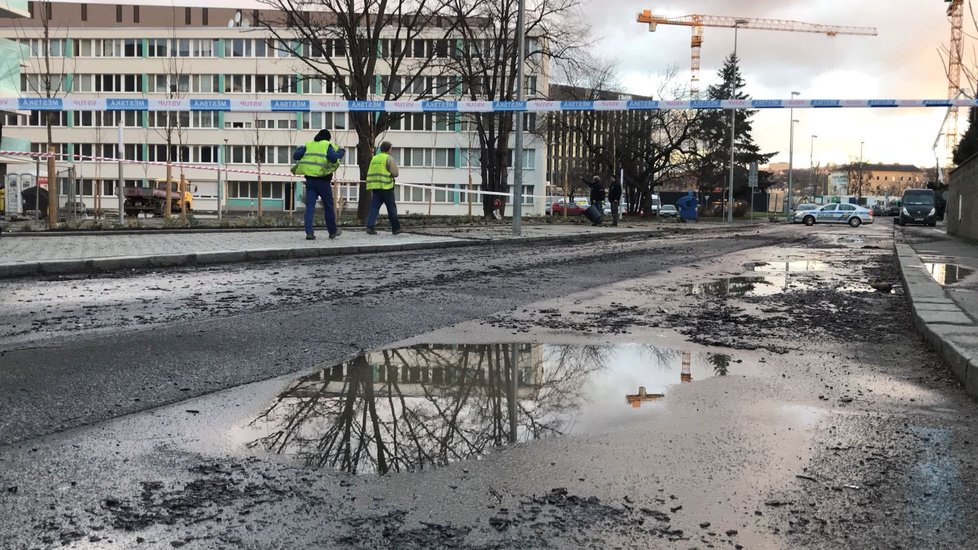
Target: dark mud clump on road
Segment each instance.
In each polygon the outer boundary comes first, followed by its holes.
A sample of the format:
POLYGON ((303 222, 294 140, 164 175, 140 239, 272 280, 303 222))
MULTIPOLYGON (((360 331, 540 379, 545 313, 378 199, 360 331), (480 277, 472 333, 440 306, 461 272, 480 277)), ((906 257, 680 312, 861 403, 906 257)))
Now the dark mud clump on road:
POLYGON ((653 539, 673 542, 690 540, 683 530, 672 528, 669 514, 648 508, 636 508, 628 504, 614 505, 601 502, 597 497, 583 497, 571 494, 564 488, 554 488, 547 494, 525 497, 515 506, 510 508, 495 504, 487 505, 491 511, 487 519, 470 526, 456 526, 424 522, 410 522, 405 511, 351 518, 344 521, 348 533, 336 538, 335 542, 342 546, 359 548, 372 547, 407 549, 442 548, 487 549, 520 548, 565 548, 648 547, 653 539))

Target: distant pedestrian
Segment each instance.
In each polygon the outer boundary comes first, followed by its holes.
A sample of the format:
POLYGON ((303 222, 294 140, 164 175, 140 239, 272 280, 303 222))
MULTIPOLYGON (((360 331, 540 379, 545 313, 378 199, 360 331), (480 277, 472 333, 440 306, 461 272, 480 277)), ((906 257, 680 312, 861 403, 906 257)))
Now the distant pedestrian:
POLYGON ((393 236, 402 233, 397 214, 394 189, 395 179, 399 174, 395 160, 390 154, 392 146, 391 142, 383 141, 380 146, 380 151, 372 158, 368 168, 366 180, 366 188, 371 191, 371 203, 366 222, 366 233, 372 235, 376 234, 375 226, 381 205, 385 205, 393 236))
POLYGON ((599 176, 595 175, 592 179, 590 195, 590 204, 595 206, 599 212, 603 212, 603 206, 606 196, 604 187, 599 176))
POLYGON ((610 204, 613 226, 618 226, 620 205, 621 203, 622 188, 621 184, 613 174, 610 178, 608 190, 608 199, 610 204))
POLYGON ((331 240, 341 234, 341 230, 337 227, 333 203, 333 196, 331 184, 333 175, 339 167, 340 161, 345 154, 345 150, 331 143, 331 133, 326 129, 319 131, 313 140, 297 148, 293 155, 294 164, 291 169, 293 174, 305 176, 305 210, 304 225, 307 240, 314 240, 314 214, 317 198, 322 200, 325 213, 325 223, 331 240))

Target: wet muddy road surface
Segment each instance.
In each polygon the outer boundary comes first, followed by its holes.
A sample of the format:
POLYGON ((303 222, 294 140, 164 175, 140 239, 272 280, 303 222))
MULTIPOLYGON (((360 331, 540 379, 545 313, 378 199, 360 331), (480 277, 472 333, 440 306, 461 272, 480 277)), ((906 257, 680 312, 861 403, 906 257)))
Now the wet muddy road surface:
POLYGON ((45 281, 34 292, 29 330, 20 315, 4 317, 2 438, 0 450, 0 548, 292 548, 296 547, 493 548, 966 548, 976 539, 975 406, 913 330, 892 250, 893 229, 881 224, 860 229, 756 226, 731 238, 713 230, 553 246, 507 245, 476 251, 431 252, 191 271, 45 281), (76 305, 66 314, 50 301, 58 295, 76 305), (147 284, 171 290, 142 293, 147 284))

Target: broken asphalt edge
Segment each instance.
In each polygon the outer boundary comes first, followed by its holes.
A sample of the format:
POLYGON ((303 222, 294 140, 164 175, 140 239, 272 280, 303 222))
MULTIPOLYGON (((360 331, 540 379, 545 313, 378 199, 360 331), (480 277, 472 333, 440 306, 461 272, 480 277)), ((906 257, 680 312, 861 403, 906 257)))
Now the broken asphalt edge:
POLYGON ((926 270, 918 254, 910 245, 896 242, 895 249, 906 294, 910 303, 912 322, 917 330, 946 363, 954 375, 964 386, 969 395, 978 397, 978 324, 949 297, 944 289, 926 270))
POLYGON ((294 247, 151 255, 143 255, 55 260, 41 260, 18 262, 0 263, 0 279, 25 277, 35 275, 62 275, 92 273, 103 273, 120 270, 180 267, 238 263, 267 260, 279 260, 344 255, 412 251, 416 250, 505 245, 516 243, 548 243, 574 241, 582 239, 606 240, 628 235, 655 234, 654 228, 605 234, 576 234, 534 237, 508 237, 495 239, 456 237, 446 237, 454 240, 428 242, 363 244, 346 246, 294 247))

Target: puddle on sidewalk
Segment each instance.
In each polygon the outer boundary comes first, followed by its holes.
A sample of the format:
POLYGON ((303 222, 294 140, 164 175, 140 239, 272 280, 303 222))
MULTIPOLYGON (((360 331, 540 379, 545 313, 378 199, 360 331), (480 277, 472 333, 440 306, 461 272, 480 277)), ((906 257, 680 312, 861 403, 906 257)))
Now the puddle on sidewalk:
POLYGON ((759 372, 760 364, 749 365, 726 354, 684 351, 639 344, 590 345, 509 344, 427 344, 365 353, 347 362, 326 366, 291 382, 253 416, 236 422, 226 435, 232 451, 270 453, 292 456, 307 465, 364 474, 419 470, 482 456, 494 447, 567 434, 603 433, 652 418, 675 385, 711 377, 759 372))
POLYGON ((961 266, 955 264, 935 262, 924 262, 924 267, 933 278, 941 285, 950 285, 955 283, 974 273, 974 269, 961 266))

